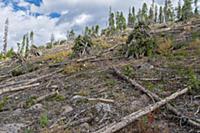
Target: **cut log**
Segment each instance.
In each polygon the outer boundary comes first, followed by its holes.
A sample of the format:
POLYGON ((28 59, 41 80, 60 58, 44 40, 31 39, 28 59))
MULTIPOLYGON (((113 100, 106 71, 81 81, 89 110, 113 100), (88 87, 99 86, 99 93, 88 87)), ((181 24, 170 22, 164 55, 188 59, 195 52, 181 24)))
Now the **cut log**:
POLYGON ((141 117, 148 114, 149 113, 159 108, 172 100, 173 100, 179 96, 184 94, 188 92, 188 90, 190 89, 186 88, 185 89, 178 91, 170 96, 152 105, 146 106, 148 107, 143 108, 140 110, 129 115, 124 117, 121 121, 113 125, 113 124, 106 126, 106 127, 99 130, 93 133, 113 133, 122 129, 136 120, 141 117))
POLYGON ((40 84, 41 83, 36 83, 34 84, 23 86, 18 87, 14 88, 8 88, 0 89, 0 95, 4 93, 12 92, 24 90, 29 88, 39 86, 40 84))
MULTIPOLYGON (((159 96, 152 92, 148 90, 134 80, 122 74, 117 68, 113 68, 113 69, 115 73, 118 76, 128 82, 132 85, 134 86, 141 91, 147 95, 151 98, 153 97, 156 101, 159 101, 163 99, 159 97, 159 96)), ((185 118, 189 121, 187 121, 189 125, 200 128, 200 123, 196 122, 196 120, 191 119, 185 116, 174 107, 170 104, 167 104, 166 106, 168 110, 175 114, 176 115, 181 119, 185 118)))

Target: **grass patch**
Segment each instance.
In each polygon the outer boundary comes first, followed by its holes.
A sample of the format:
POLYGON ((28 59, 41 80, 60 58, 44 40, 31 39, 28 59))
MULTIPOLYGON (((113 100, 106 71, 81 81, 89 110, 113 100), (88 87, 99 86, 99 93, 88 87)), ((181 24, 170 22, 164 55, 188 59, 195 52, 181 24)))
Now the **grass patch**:
POLYGON ((0 102, 0 111, 2 111, 5 106, 8 102, 8 97, 3 97, 3 98, 0 102))
POLYGON ((133 78, 135 74, 134 71, 133 67, 130 65, 125 65, 122 69, 122 73, 127 76, 132 78, 132 76, 133 78))
POLYGON ((48 61, 51 60, 57 63, 60 62, 61 62, 66 58, 71 56, 72 52, 71 50, 67 50, 69 51, 64 51, 52 54, 45 55, 43 58, 44 61, 48 61))
POLYGON ((46 127, 48 125, 49 121, 47 114, 42 114, 39 119, 39 123, 42 128, 46 127))
POLYGON ((71 74, 85 70, 89 69, 94 67, 95 66, 89 63, 72 63, 74 64, 67 65, 64 69, 64 74, 71 74))
POLYGON ((31 97, 26 101, 26 107, 28 108, 34 105, 35 104, 35 100, 38 98, 35 96, 31 97))
POLYGON ((173 47, 173 43, 172 39, 168 38, 157 38, 156 41, 157 46, 157 50, 156 51, 160 54, 165 54, 163 55, 170 53, 172 51, 173 47))

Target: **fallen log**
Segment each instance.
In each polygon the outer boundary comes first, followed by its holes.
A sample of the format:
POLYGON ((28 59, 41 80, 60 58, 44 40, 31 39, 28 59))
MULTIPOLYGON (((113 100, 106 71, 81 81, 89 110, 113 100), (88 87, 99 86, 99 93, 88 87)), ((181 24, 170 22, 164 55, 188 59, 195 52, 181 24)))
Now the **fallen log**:
MULTIPOLYGON (((117 68, 113 68, 113 69, 115 73, 118 76, 128 82, 132 85, 134 86, 141 91, 146 94, 151 98, 153 98, 157 101, 159 101, 163 99, 156 94, 148 90, 136 82, 135 80, 131 79, 128 77, 122 74, 117 68)), ((174 107, 170 104, 167 104, 166 106, 168 110, 175 114, 176 115, 181 119, 185 118, 189 121, 187 121, 189 125, 190 124, 192 126, 200 128, 200 123, 199 123, 195 120, 189 118, 185 116, 174 107)))
POLYGON ((27 89, 28 88, 35 87, 40 85, 40 83, 36 83, 34 84, 23 86, 18 87, 14 88, 6 88, 0 89, 0 95, 4 93, 13 92, 27 89))
POLYGON ((188 92, 189 88, 185 88, 185 89, 178 91, 170 96, 154 104, 148 106, 144 108, 143 108, 140 110, 122 118, 122 120, 113 125, 113 124, 107 126, 93 133, 113 133, 122 129, 136 120, 141 117, 148 114, 149 113, 159 108, 172 100, 173 100, 179 96, 184 94, 188 92))

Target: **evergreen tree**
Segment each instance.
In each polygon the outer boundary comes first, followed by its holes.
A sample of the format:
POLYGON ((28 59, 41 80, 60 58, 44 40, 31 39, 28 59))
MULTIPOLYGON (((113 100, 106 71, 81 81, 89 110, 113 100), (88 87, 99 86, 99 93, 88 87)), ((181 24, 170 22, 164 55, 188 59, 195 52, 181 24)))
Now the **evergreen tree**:
POLYGON ((199 15, 198 8, 198 0, 196 0, 194 1, 195 7, 194 15, 195 13, 195 15, 199 15))
POLYGON ((129 9, 128 17, 128 21, 127 25, 130 29, 131 28, 133 27, 133 23, 132 18, 133 16, 131 12, 131 9, 129 9))
POLYGON ((28 55, 29 49, 29 38, 28 34, 24 36, 26 37, 26 41, 25 39, 26 43, 25 45, 26 45, 25 53, 25 57, 29 56, 28 55))
POLYGON ((120 23, 121 27, 120 25, 120 30, 122 31, 126 29, 126 20, 123 14, 123 12, 121 12, 120 15, 120 23))
POLYGON ((109 29, 112 31, 116 30, 115 29, 115 16, 113 12, 112 11, 111 7, 110 6, 109 17, 109 21, 108 19, 109 23, 109 29))
POLYGON ((98 37, 99 33, 99 29, 100 29, 99 25, 96 25, 95 28, 95 33, 98 37))
POLYGON ((177 10, 177 19, 180 20, 181 20, 182 16, 182 9, 181 4, 181 0, 179 0, 177 10))
POLYGON ((168 0, 165 0, 164 13, 164 18, 165 22, 168 22, 169 20, 168 7, 168 0))
POLYGON ((154 13, 155 5, 155 0, 152 0, 152 2, 151 6, 149 10, 149 19, 150 23, 153 23, 155 19, 155 11, 154 13))
POLYGON ((22 44, 20 51, 20 53, 23 57, 25 51, 26 39, 26 35, 24 35, 23 38, 21 45, 22 44))
POLYGON ((53 44, 55 40, 55 37, 53 33, 51 35, 51 41, 50 39, 51 43, 51 47, 53 47, 53 44))
POLYGON ((116 13, 116 29, 119 30, 120 30, 120 25, 121 27, 120 20, 120 14, 118 10, 116 13))
POLYGON ((154 19, 154 12, 152 7, 150 7, 149 12, 149 19, 150 23, 153 23, 154 19))
POLYGON ((164 21, 163 10, 162 6, 160 6, 159 15, 159 23, 163 23, 164 21))
POLYGON ((9 22, 8 17, 5 22, 4 36, 3 41, 4 42, 3 49, 3 53, 6 54, 7 52, 8 38, 8 30, 9 22))
POLYGON ((192 17, 193 14, 192 9, 192 0, 184 0, 184 3, 182 11, 183 13, 182 14, 182 18, 183 20, 187 20, 192 17))
POLYGON ((174 12, 173 5, 171 0, 167 0, 168 5, 167 3, 168 6, 167 13, 169 21, 174 21, 174 12))
POLYGON ((34 38, 34 32, 32 30, 30 33, 30 41, 31 47, 34 43, 34 40, 33 42, 34 38))
POLYGON ((133 25, 132 28, 133 28, 136 22, 135 7, 133 5, 132 10, 132 19, 131 20, 133 25))
POLYGON ((68 40, 72 41, 75 40, 75 33, 73 29, 70 31, 68 31, 67 36, 68 40))
POLYGON ((142 16, 141 21, 146 22, 148 17, 147 13, 148 15, 147 11, 148 13, 148 8, 146 3, 144 3, 142 7, 141 16, 141 18, 142 16))
POLYGON ((142 22, 142 10, 140 8, 137 14, 137 19, 138 23, 141 22, 142 22))
POLYGON ((154 22, 157 23, 158 15, 158 8, 156 4, 155 9, 154 22))

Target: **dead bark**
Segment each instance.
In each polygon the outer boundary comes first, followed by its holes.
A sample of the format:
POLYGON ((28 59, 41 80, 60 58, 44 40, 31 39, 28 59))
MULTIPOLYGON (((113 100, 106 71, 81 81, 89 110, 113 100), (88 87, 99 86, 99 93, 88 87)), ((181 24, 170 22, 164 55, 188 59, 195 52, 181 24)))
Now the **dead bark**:
POLYGON ((4 93, 12 92, 24 90, 29 88, 39 86, 40 84, 41 83, 36 83, 34 84, 23 86, 18 87, 14 88, 4 88, 0 90, 0 95, 4 93))
POLYGON ((141 117, 159 108, 172 100, 173 100, 179 96, 184 94, 188 92, 188 90, 190 89, 186 88, 185 89, 178 91, 170 96, 154 104, 148 106, 140 110, 129 115, 124 117, 121 121, 113 125, 113 124, 106 126, 106 127, 99 130, 93 133, 113 133, 122 129, 136 120, 141 117))
MULTIPOLYGON (((136 82, 135 80, 131 79, 128 77, 122 74, 117 68, 113 68, 114 71, 117 75, 118 76, 128 82, 132 85, 134 86, 141 91, 146 94, 151 98, 153 97, 156 101, 159 101, 163 99, 159 97, 159 96, 152 92, 148 90, 136 82)), ((189 124, 195 127, 196 127, 200 128, 200 123, 196 122, 196 120, 193 120, 185 116, 174 107, 170 104, 167 104, 166 106, 169 111, 170 111, 179 117, 180 119, 187 118, 188 122, 187 120, 188 124, 189 124)))

